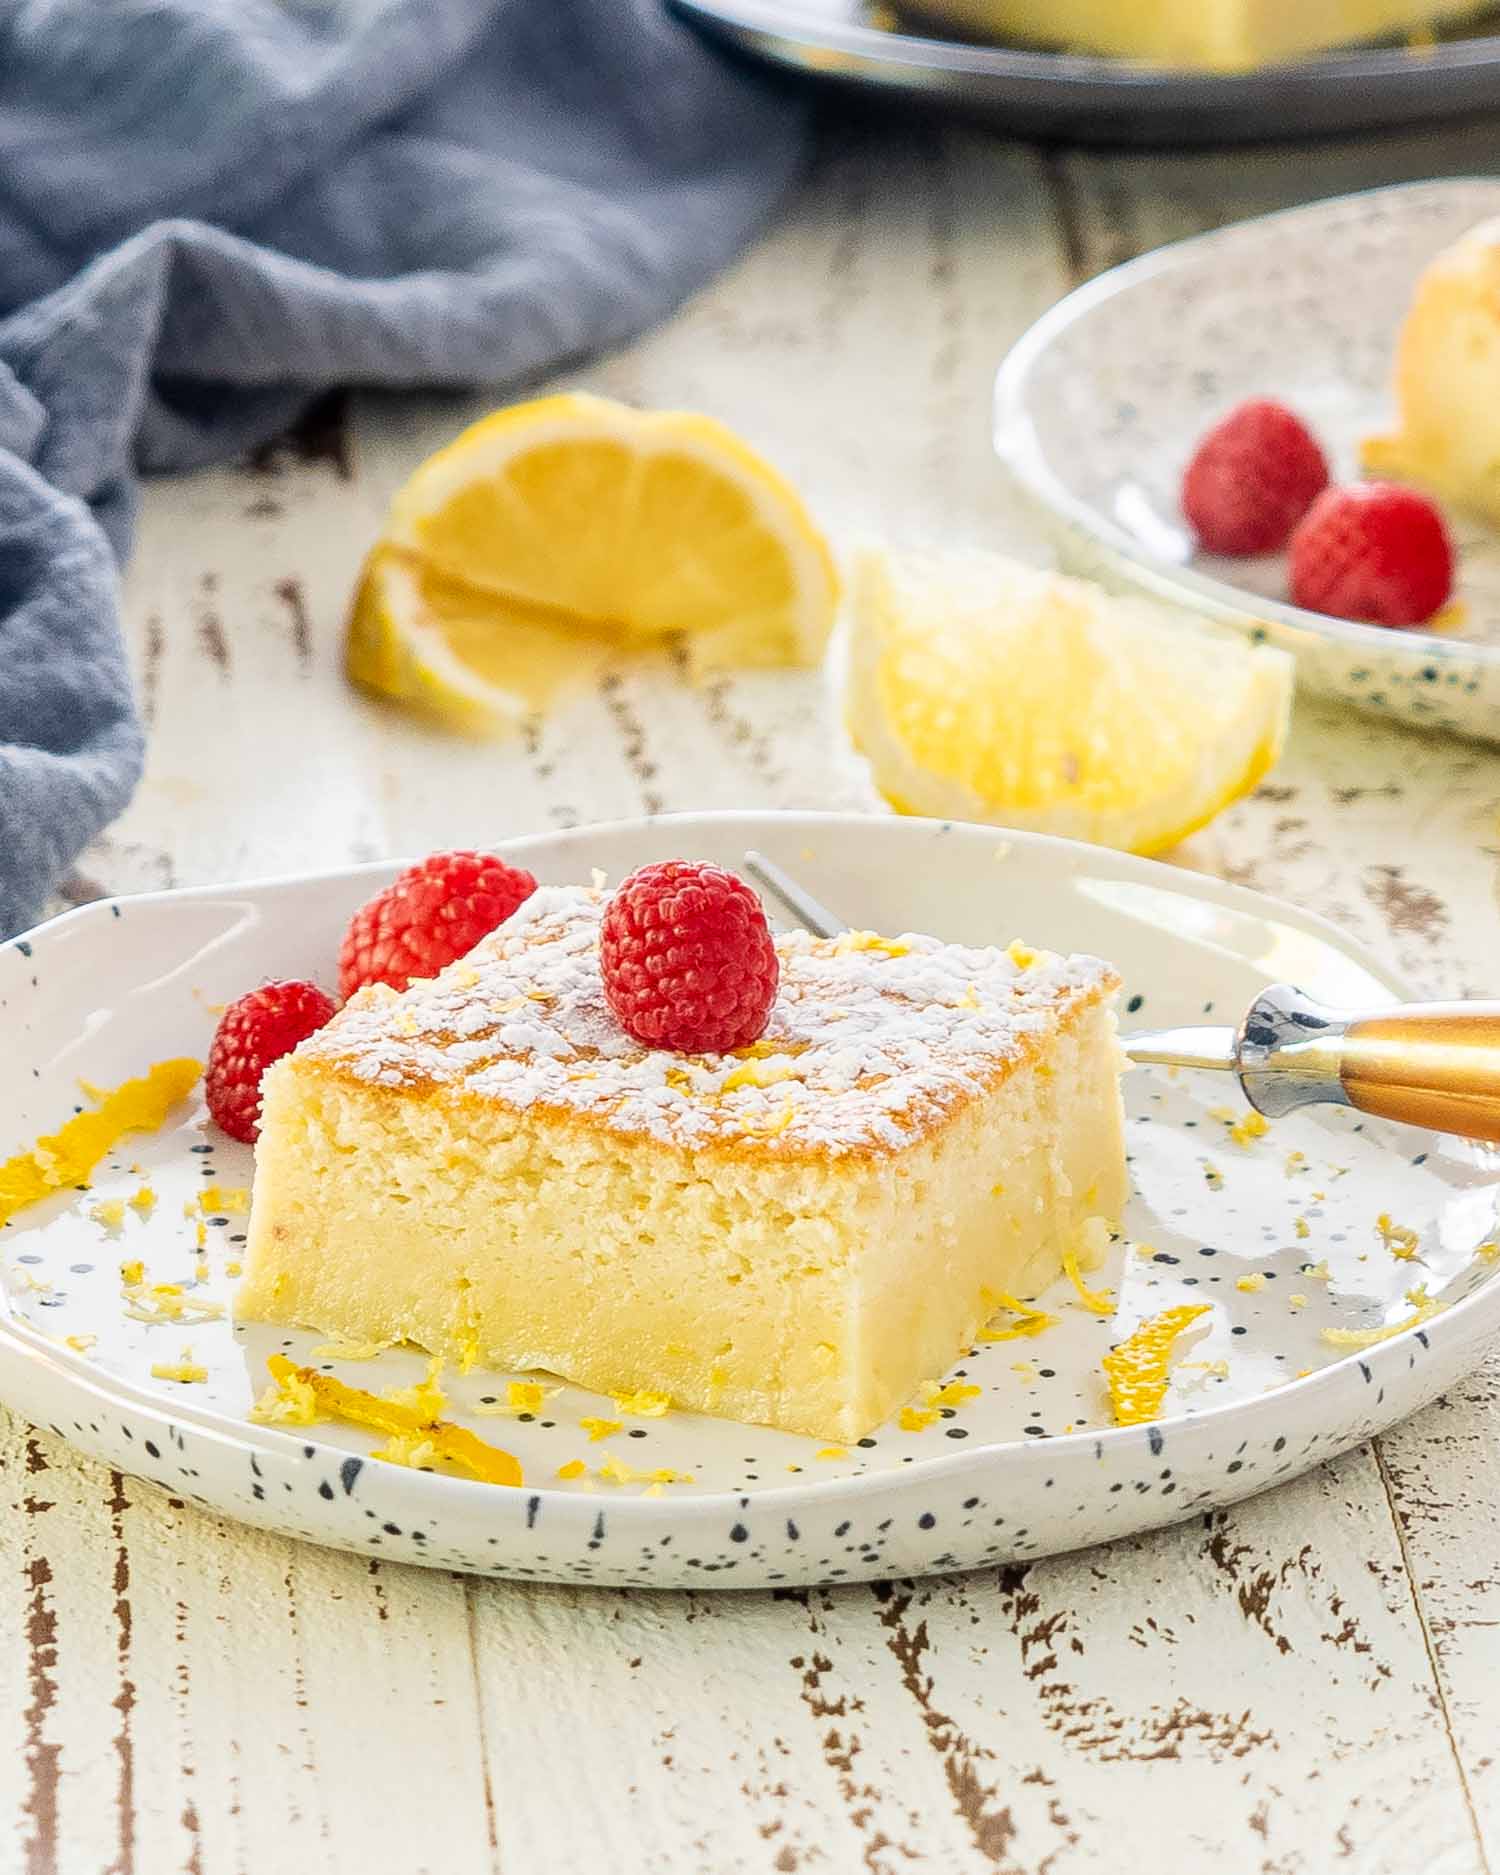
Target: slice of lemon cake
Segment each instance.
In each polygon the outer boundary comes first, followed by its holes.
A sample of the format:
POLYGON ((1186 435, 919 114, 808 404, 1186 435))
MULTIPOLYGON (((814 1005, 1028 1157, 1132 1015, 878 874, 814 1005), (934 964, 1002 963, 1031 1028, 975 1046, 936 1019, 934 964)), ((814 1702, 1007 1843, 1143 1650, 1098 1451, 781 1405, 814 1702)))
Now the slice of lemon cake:
POLYGON ((267 1073, 240 1318, 306 1325, 353 1341, 410 1342, 464 1364, 551 1372, 598 1391, 661 1391, 679 1406, 841 1441, 862 1436, 958 1359, 1004 1295, 1029 1297, 1055 1277, 1068 1246, 1087 1256, 1090 1218, 1116 1218, 1126 1193, 1111 967, 1091 958, 948 945, 926 936, 777 937, 781 986, 763 1039, 731 1055, 688 1056, 642 1047, 620 1029, 603 995, 598 942, 605 892, 544 889, 461 962, 401 993, 371 988, 267 1073))

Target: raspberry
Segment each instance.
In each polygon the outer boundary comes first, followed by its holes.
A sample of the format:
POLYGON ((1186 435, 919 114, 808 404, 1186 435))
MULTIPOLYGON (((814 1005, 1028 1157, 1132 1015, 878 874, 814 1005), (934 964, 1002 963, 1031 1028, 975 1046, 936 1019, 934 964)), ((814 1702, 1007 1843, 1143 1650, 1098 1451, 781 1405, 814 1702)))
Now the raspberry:
POLYGON ((1294 527, 1329 480, 1327 464, 1319 444, 1301 420, 1282 404, 1267 399, 1252 399, 1238 405, 1205 434, 1191 458, 1182 480, 1181 505, 1202 546, 1211 552, 1231 556, 1246 556, 1275 551, 1285 544, 1294 527))
POLYGON ((604 989, 609 1005, 627 1033, 647 1046, 691 1053, 725 1052, 749 1044, 764 1034, 779 984, 779 963, 761 903, 750 887, 732 873, 711 865, 671 861, 645 867, 629 876, 611 898, 602 921, 600 951, 604 989))
POLYGON ((211 1044, 205 1076, 205 1093, 210 1114, 226 1134, 245 1143, 254 1143, 259 1133, 261 1079, 266 1069, 326 1023, 336 1011, 333 1001, 316 985, 306 980, 271 982, 238 998, 224 1010, 211 1044))
POLYGON ((340 992, 346 999, 367 984, 381 982, 402 990, 414 978, 429 977, 464 955, 507 919, 537 888, 532 873, 509 865, 490 854, 463 850, 435 854, 405 870, 392 884, 354 914, 340 951, 340 992))
POLYGON ((1289 555, 1291 594, 1295 605, 1332 616, 1403 628, 1424 623, 1448 600, 1452 589, 1453 554, 1441 512, 1426 495, 1393 484, 1375 482, 1330 488, 1319 497, 1293 535, 1289 555))

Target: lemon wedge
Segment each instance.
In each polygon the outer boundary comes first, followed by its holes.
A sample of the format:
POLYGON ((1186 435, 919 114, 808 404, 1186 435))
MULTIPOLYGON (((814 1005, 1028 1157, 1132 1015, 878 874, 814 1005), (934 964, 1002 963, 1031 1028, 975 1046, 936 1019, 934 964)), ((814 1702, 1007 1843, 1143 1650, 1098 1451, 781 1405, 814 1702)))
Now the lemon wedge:
POLYGON ((854 597, 846 707, 850 728, 882 791, 900 811, 1043 831, 1138 853, 1158 852, 1177 843, 1255 785, 1281 753, 1289 716, 1294 665, 1285 653, 1206 628, 1146 601, 1113 597, 1091 585, 978 552, 890 555, 872 550, 860 561, 854 597))
POLYGON ((682 633, 696 667, 810 665, 821 657, 837 603, 837 576, 827 543, 793 488, 726 426, 701 414, 643 411, 585 394, 562 394, 506 408, 475 424, 424 463, 397 494, 356 603, 349 644, 350 674, 366 686, 458 714, 473 709, 504 715, 532 656, 549 656, 558 642, 538 633, 612 633, 618 642, 643 642, 682 633))
POLYGON ((512 729, 595 676, 619 644, 614 635, 446 578, 421 562, 386 548, 376 548, 366 561, 350 615, 346 655, 347 674, 361 687, 478 734, 512 729))

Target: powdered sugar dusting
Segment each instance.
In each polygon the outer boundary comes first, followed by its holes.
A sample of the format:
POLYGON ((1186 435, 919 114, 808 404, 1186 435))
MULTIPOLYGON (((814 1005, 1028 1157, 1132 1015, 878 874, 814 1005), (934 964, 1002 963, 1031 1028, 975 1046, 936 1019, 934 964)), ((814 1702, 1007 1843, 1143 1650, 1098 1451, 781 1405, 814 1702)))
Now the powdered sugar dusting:
POLYGON ((854 932, 834 941, 796 933, 776 938, 783 979, 766 1035, 748 1051, 693 1057, 643 1048, 622 1032, 605 1002, 598 964, 598 927, 608 893, 581 888, 546 888, 458 964, 400 994, 378 988, 362 992, 296 1052, 298 1058, 380 1086, 450 1092, 522 1108, 552 1108, 589 1116, 613 1132, 690 1145, 755 1141, 776 1154, 820 1156, 907 1145, 1036 1051, 1073 1011, 1114 991, 1118 979, 1100 960, 1025 950, 972 949, 914 934, 890 940, 854 932))

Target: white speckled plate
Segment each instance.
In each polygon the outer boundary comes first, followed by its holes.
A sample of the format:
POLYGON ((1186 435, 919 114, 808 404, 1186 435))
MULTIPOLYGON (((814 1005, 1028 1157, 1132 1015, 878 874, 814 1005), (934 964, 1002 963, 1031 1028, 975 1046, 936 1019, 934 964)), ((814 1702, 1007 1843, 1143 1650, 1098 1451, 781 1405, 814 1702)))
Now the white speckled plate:
MULTIPOLYGON (((199 1297, 231 1303, 244 1216, 210 1210, 204 1277, 187 1208, 204 1188, 248 1185, 251 1160, 187 1103, 158 1135, 128 1137, 83 1193, 67 1192, 0 1228, 0 1398, 110 1463, 230 1515, 324 1542, 447 1567, 545 1579, 695 1585, 819 1581, 946 1569, 1097 1542, 1245 1495, 1354 1444, 1430 1398, 1471 1364, 1500 1323, 1496 1268, 1477 1252, 1495 1232, 1500 1154, 1330 1112, 1278 1122, 1264 1139, 1236 1145, 1219 1113, 1239 1104, 1219 1079, 1137 1071, 1126 1079, 1135 1192, 1122 1245, 1100 1279, 1117 1293, 1112 1321, 1084 1312, 1065 1286, 1045 1301, 1059 1322, 1036 1339, 983 1344, 957 1370, 983 1393, 916 1433, 891 1425, 834 1458, 814 1441, 685 1414, 635 1420, 598 1397, 564 1386, 530 1419, 471 1415, 506 1392, 502 1375, 451 1380, 456 1415, 522 1458, 527 1484, 511 1491, 369 1461, 373 1437, 325 1424, 296 1434, 253 1426, 244 1417, 277 1345, 306 1360, 318 1338, 217 1320, 186 1328, 142 1324, 123 1313, 119 1267, 126 1258, 199 1297), (1185 1355, 1159 1425, 1112 1428, 1098 1360, 1139 1319, 1184 1300, 1212 1304, 1207 1330, 1185 1355), (1320 1339, 1320 1329, 1402 1321, 1417 1282, 1448 1305, 1423 1328, 1346 1355, 1320 1339), (560 1482, 557 1468, 579 1458, 595 1471, 607 1453, 642 1471, 667 1466, 693 1475, 651 1497, 642 1483, 560 1482), (147 1182, 156 1208, 111 1231, 91 1211, 147 1182), (1383 1211, 1419 1234, 1418 1259, 1399 1260, 1375 1224, 1383 1211), (152 1377, 188 1346, 209 1375, 200 1385, 152 1377), (592 1443, 581 1419, 621 1419, 619 1432, 592 1443), (86 1355, 64 1340, 96 1336, 86 1355)), ((1268 979, 1293 979, 1324 1000, 1353 1005, 1389 1000, 1400 986, 1334 929, 1299 911, 1192 874, 1069 843, 909 819, 708 814, 540 836, 507 848, 554 884, 678 854, 734 862, 758 845, 859 924, 895 933, 915 925, 967 942, 1031 940, 1110 956, 1124 972, 1126 1023, 1234 1017, 1268 979)), ((0 1157, 53 1129, 84 1099, 78 1082, 111 1086, 169 1055, 205 1053, 216 1005, 267 974, 329 975, 347 914, 393 872, 386 865, 300 880, 142 896, 73 912, 0 949, 0 1157)), ((395 1352, 337 1369, 351 1383, 382 1387, 418 1377, 419 1357, 395 1352)))
POLYGON ((1181 472, 1200 436, 1224 411, 1251 394, 1279 397, 1303 414, 1326 444, 1336 477, 1356 477, 1358 440, 1390 419, 1389 383, 1395 338, 1419 272, 1437 252, 1477 222, 1500 213, 1500 180, 1473 178, 1394 186, 1281 212, 1174 244, 1105 274, 1064 299, 1024 335, 1002 365, 996 387, 995 442, 1001 461, 1051 522, 1065 565, 1113 584, 1131 586, 1229 622, 1294 652, 1303 684, 1399 720, 1500 742, 1500 533, 1474 517, 1449 512, 1459 558, 1460 626, 1440 632, 1386 629, 1323 617, 1287 603, 1284 557, 1232 561, 1199 554, 1177 508, 1181 472))

